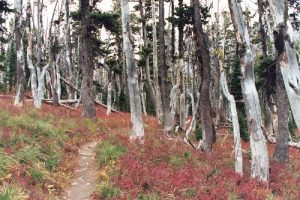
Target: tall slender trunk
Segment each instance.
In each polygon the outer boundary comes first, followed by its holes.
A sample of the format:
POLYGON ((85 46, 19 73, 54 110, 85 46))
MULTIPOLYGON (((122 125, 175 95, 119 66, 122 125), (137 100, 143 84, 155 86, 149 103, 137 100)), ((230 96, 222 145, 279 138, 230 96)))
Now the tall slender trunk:
POLYGON ((267 42, 266 27, 266 23, 264 18, 265 8, 266 1, 264 0, 257 0, 258 8, 259 19, 260 31, 261 40, 263 55, 265 58, 267 55, 267 42))
POLYGON ((157 32, 156 13, 156 5, 155 0, 152 0, 152 17, 153 23, 152 21, 153 48, 153 69, 154 81, 154 85, 156 100, 156 106, 157 110, 156 111, 156 115, 158 116, 158 120, 160 124, 163 120, 163 112, 161 94, 159 82, 158 73, 158 55, 157 36, 157 32))
POLYGON ((161 97, 162 101, 163 113, 164 121, 163 119, 164 127, 164 133, 170 133, 172 130, 174 125, 173 124, 172 116, 170 108, 170 91, 168 79, 168 66, 166 65, 165 46, 165 38, 164 36, 165 32, 164 25, 165 27, 164 10, 164 0, 159 0, 159 80, 161 88, 161 97))
POLYGON ((15 98, 14 103, 15 106, 21 106, 23 105, 24 93, 24 73, 25 69, 24 52, 22 38, 21 27, 22 7, 23 1, 21 0, 15 0, 15 11, 16 9, 15 18, 15 39, 17 55, 17 82, 16 89, 17 89, 15 98))
POLYGON ((131 137, 131 139, 142 139, 144 136, 144 128, 142 116, 141 99, 139 85, 135 65, 133 47, 133 39, 131 35, 130 22, 129 11, 129 7, 128 0, 121 0, 122 20, 123 45, 123 49, 126 61, 127 73, 128 81, 127 79, 128 84, 129 98, 130 102, 131 120, 133 127, 131 137))
POLYGON ((80 0, 80 8, 81 20, 80 24, 81 28, 81 52, 80 65, 82 69, 82 75, 81 96, 83 104, 83 113, 84 117, 92 118, 96 118, 96 109, 93 98, 93 69, 91 53, 91 41, 90 43, 91 38, 90 15, 90 8, 89 1, 84 0, 80 0))
POLYGON ((204 144, 203 149, 206 152, 210 153, 212 150, 212 146, 215 138, 215 134, 213 122, 212 117, 212 112, 210 98, 210 92, 209 90, 211 77, 210 76, 210 58, 207 37, 203 30, 200 14, 199 4, 199 0, 192 0, 194 11, 194 31, 196 36, 197 42, 196 40, 198 55, 198 62, 200 62, 200 70, 202 84, 200 90, 201 97, 200 95, 201 100, 200 102, 201 120, 203 128, 203 140, 204 144))
MULTIPOLYGON (((74 74, 72 58, 72 52, 71 39, 70 28, 69 9, 69 0, 65 0, 65 9, 64 18, 65 22, 64 26, 65 32, 65 39, 64 37, 65 43, 66 55, 65 60, 66 58, 67 74, 69 83, 74 84, 74 74)), ((74 91, 71 87, 67 86, 67 91, 69 100, 70 99, 75 98, 74 91)))
POLYGON ((179 118, 180 126, 184 131, 186 128, 186 103, 185 86, 185 82, 184 63, 184 56, 183 37, 184 37, 183 33, 184 29, 183 12, 183 0, 179 0, 179 23, 178 27, 179 35, 179 44, 178 48, 179 54, 179 63, 178 67, 179 79, 179 89, 180 93, 179 104, 179 118))
POLYGON ((241 62, 242 74, 242 87, 246 108, 247 120, 248 126, 248 130, 250 134, 251 158, 251 177, 267 182, 269 178, 269 160, 268 153, 265 136, 264 136, 262 128, 262 121, 261 110, 257 90, 255 85, 253 63, 254 63, 250 40, 248 31, 245 25, 244 18, 241 6, 241 3, 234 0, 228 0, 231 16, 235 31, 238 44, 238 51, 240 58, 241 62))
MULTIPOLYGON (((151 100, 154 106, 155 112, 156 110, 156 116, 158 120, 159 118, 159 111, 158 111, 156 99, 155 94, 155 90, 153 86, 153 81, 151 80, 150 69, 150 57, 148 53, 147 52, 145 56, 144 54, 145 66, 145 70, 146 84, 150 94, 151 100)), ((142 0, 139 0, 140 8, 140 13, 142 20, 142 28, 143 46, 144 48, 148 48, 149 43, 147 34, 145 17, 144 10, 144 6, 142 0)), ((142 95, 144 95, 143 92, 142 95)))

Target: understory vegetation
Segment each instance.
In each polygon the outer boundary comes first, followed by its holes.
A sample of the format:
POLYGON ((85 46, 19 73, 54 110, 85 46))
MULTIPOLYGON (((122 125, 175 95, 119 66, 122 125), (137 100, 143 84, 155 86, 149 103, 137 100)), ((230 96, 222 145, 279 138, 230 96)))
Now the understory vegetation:
MULTIPOLYGON (((45 106, 42 111, 37 111, 29 107, 23 110, 14 107, 6 100, 1 100, 0 104, 1 108, 0 115, 1 119, 0 156, 0 200, 37 199, 52 199, 56 196, 61 194, 72 178, 76 163, 77 150, 80 145, 95 138, 102 138, 97 147, 98 184, 95 191, 94 199, 134 199, 145 200, 168 199, 280 199, 284 198, 297 199, 300 195, 298 188, 300 181, 299 171, 300 167, 299 152, 295 149, 290 149, 291 161, 288 165, 271 162, 269 187, 254 180, 250 179, 250 151, 249 144, 245 142, 241 143, 244 150, 245 176, 241 177, 234 172, 233 145, 233 137, 230 130, 224 129, 219 130, 217 140, 212 155, 207 155, 195 150, 190 146, 183 143, 180 137, 166 138, 160 131, 155 118, 146 116, 145 121, 146 138, 142 144, 136 144, 129 141, 130 128, 130 115, 126 113, 115 113, 106 117, 104 109, 98 108, 97 116, 102 120, 87 120, 82 118, 79 111, 70 111, 64 108, 55 108, 51 106, 45 106)), ((269 144, 269 154, 273 152, 274 146, 269 144)))

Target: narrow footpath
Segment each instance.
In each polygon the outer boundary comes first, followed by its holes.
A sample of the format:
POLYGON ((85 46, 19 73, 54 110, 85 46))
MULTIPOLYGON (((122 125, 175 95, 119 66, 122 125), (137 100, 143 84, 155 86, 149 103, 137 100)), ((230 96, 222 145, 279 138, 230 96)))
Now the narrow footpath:
POLYGON ((97 184, 96 170, 97 171, 95 156, 97 154, 95 153, 97 145, 100 142, 96 141, 84 145, 79 149, 79 153, 78 166, 75 172, 76 174, 72 182, 69 187, 69 188, 66 189, 66 193, 65 194, 62 198, 62 200, 89 200, 91 195, 95 191, 95 187, 97 184))

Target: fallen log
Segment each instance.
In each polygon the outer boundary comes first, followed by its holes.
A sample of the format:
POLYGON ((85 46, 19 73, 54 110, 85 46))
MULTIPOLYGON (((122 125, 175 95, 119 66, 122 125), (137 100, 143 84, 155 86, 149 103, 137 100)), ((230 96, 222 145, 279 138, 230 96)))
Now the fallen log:
MULTIPOLYGON (((79 93, 81 92, 81 91, 70 83, 65 79, 62 77, 59 78, 70 87, 75 90, 79 93)), ((102 106, 102 107, 106 108, 108 107, 104 104, 96 100, 93 101, 98 105, 102 106)), ((112 110, 111 108, 112 112, 118 112, 116 113, 121 112, 117 110, 112 108, 112 110)), ((75 101, 78 102, 78 101, 79 100, 75 101)))

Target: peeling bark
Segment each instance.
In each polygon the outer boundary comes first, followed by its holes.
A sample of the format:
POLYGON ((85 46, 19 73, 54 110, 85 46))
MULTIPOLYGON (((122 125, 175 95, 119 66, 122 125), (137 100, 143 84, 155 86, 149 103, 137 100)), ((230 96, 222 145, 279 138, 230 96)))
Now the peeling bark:
POLYGON ((21 27, 22 17, 22 7, 23 1, 21 0, 15 0, 15 11, 16 9, 15 18, 15 39, 17 55, 17 80, 16 89, 17 89, 15 98, 14 103, 15 106, 21 106, 23 105, 24 97, 24 78, 25 66, 24 53, 24 49, 22 39, 21 27))
POLYGON ((128 0, 121 0, 122 23, 123 43, 123 49, 126 61, 127 73, 127 77, 129 96, 131 116, 132 130, 131 139, 142 139, 144 136, 144 128, 142 116, 141 99, 137 73, 136 73, 134 57, 133 46, 133 39, 131 36, 130 24, 129 9, 128 0))
POLYGON ((262 121, 261 110, 257 91, 254 80, 253 57, 249 35, 247 28, 245 25, 241 4, 235 0, 228 0, 231 16, 235 31, 238 44, 238 51, 241 62, 242 74, 242 88, 245 102, 247 118, 248 128, 250 135, 251 157, 251 177, 262 181, 267 182, 269 178, 269 160, 268 153, 265 136, 264 136, 262 128, 262 121))

